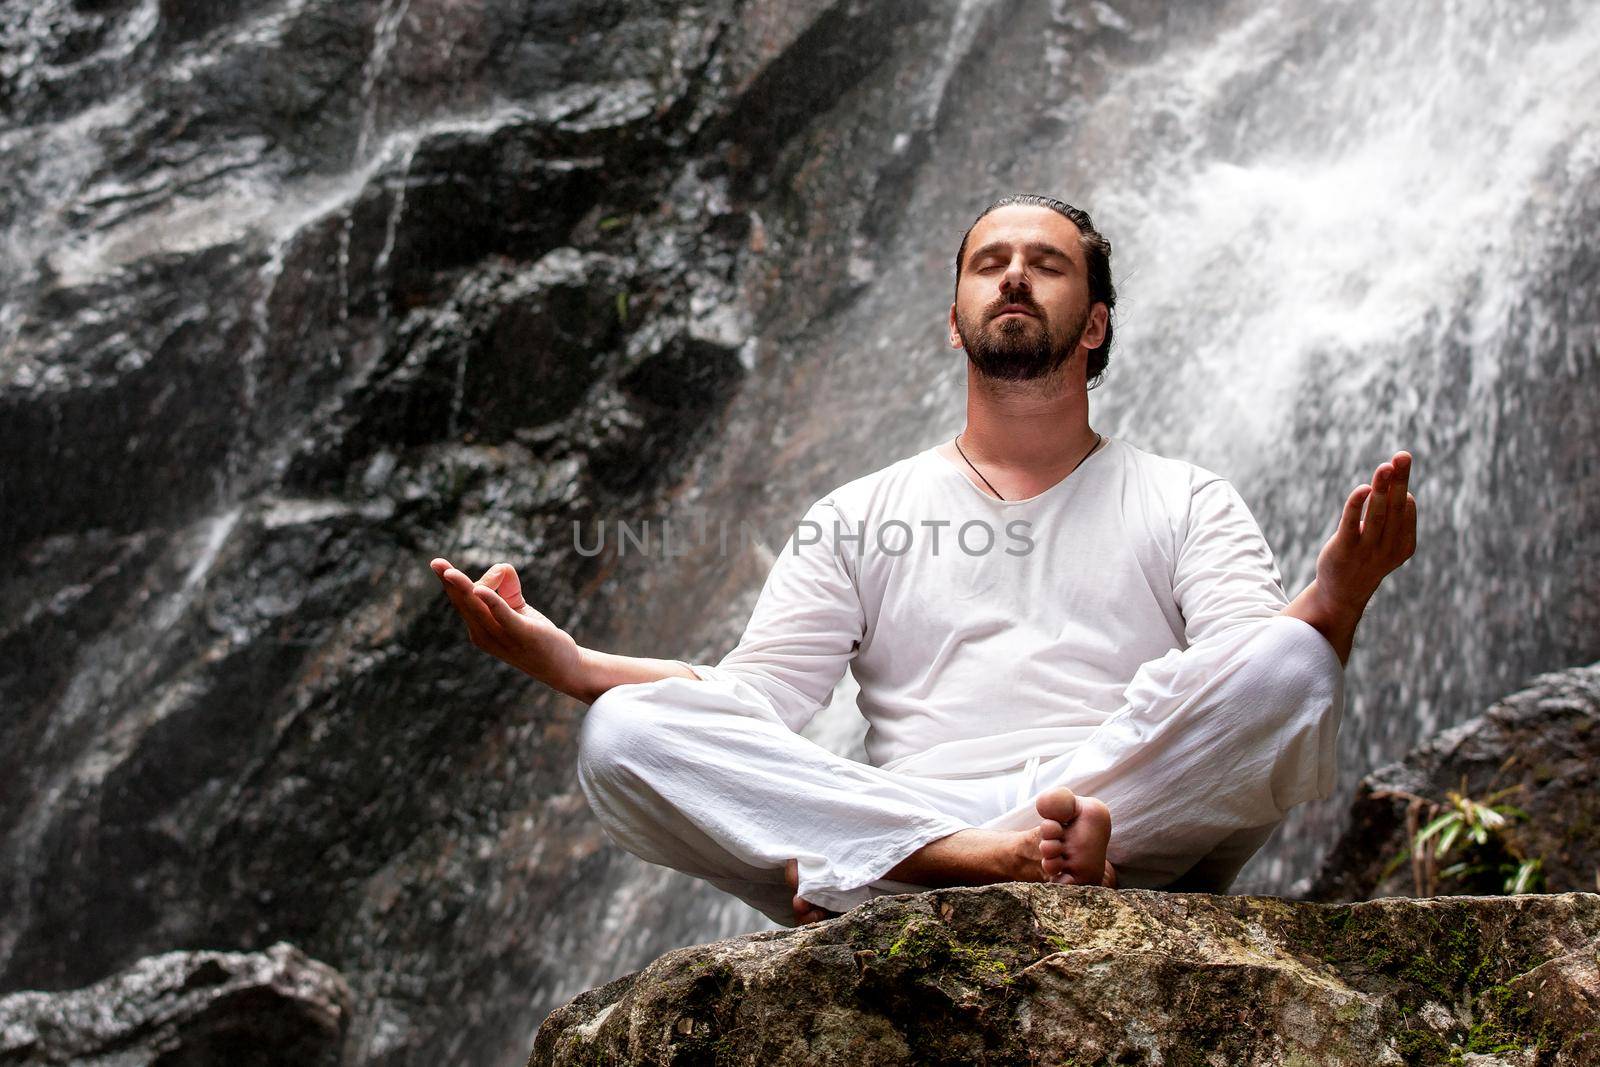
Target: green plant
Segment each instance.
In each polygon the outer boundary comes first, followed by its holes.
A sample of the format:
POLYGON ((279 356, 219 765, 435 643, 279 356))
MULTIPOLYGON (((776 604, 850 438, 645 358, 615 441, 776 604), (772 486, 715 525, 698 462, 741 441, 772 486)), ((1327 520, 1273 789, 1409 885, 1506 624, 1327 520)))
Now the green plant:
POLYGON ((1413 801, 1408 812, 1409 847, 1385 865, 1379 880, 1387 878, 1401 863, 1411 859, 1416 896, 1434 896, 1441 880, 1451 880, 1465 886, 1482 887, 1487 879, 1501 887, 1500 891, 1512 895, 1537 891, 1542 884, 1542 858, 1525 856, 1509 832, 1512 821, 1530 817, 1521 809, 1498 800, 1519 787, 1511 786, 1479 799, 1466 795, 1464 780, 1461 791, 1448 791, 1444 805, 1410 794, 1403 794, 1413 801), (1454 863, 1440 867, 1454 852, 1460 857, 1454 863), (1424 817, 1427 823, 1417 828, 1424 817))

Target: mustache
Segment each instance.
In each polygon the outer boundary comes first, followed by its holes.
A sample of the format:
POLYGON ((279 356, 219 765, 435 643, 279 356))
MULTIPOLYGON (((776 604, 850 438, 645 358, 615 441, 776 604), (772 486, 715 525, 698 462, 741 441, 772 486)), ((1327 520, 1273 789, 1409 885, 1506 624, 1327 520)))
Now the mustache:
POLYGON ((987 317, 992 319, 998 316, 1005 307, 1013 306, 1023 309, 1036 317, 1043 318, 1042 311, 1030 301, 1013 299, 998 301, 993 307, 987 317))

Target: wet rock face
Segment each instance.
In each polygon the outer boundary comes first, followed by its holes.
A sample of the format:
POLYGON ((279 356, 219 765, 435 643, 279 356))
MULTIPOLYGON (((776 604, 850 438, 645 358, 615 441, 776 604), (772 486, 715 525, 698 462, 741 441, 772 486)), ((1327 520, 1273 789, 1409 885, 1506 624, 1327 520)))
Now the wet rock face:
POLYGON ((588 645, 647 655, 713 655, 736 635, 706 609, 758 588, 761 574, 721 559, 675 569, 652 558, 576 552, 574 523, 658 521, 676 497, 710 491, 737 523, 753 476, 695 470, 742 402, 743 443, 765 442, 775 413, 795 408, 788 353, 767 345, 857 289, 839 260, 879 197, 874 157, 922 103, 907 98, 850 124, 857 145, 806 142, 818 119, 897 54, 924 57, 942 27, 908 3, 457 3, 452 0, 290 0, 265 6, 180 0, 0 4, 0 336, 0 549, 14 562, 0 582, 0 930, 0 991, 76 989, 177 944, 252 950, 286 937, 339 967, 353 989, 345 1052, 351 1063, 515 1062, 548 1008, 589 983, 730 922, 726 900, 707 887, 660 882, 606 842, 584 806, 571 769, 580 709, 472 648, 426 563, 441 554, 475 575, 499 560, 516 562, 529 597, 588 645))
POLYGON ((591 1063, 934 1064, 991 1063, 1179 1063, 1363 1065, 1441 1064, 1492 1051, 1498 1064, 1587 1063, 1600 1049, 1600 895, 1392 900, 1334 906, 1262 897, 1227 897, 1012 883, 875 899, 839 918, 793 930, 752 935, 671 952, 644 970, 583 994, 551 1015, 538 1033, 529 1066, 591 1063))
POLYGON ((334 1067, 341 1063, 344 1032, 350 1021, 350 991, 340 974, 282 942, 261 953, 174 952, 142 960, 126 970, 86 988, 60 993, 22 993, 0 998, 0 1062, 16 1067, 70 1063, 113 1063, 130 1067, 224 1064, 253 1067, 281 1064, 334 1067))
MULTIPOLYGON (((1354 803, 1349 828, 1333 849, 1308 890, 1309 900, 1346 901, 1415 893, 1415 882, 1409 863, 1391 864, 1407 847, 1418 820, 1410 814, 1423 800, 1442 805, 1452 789, 1479 800, 1493 794, 1528 814, 1509 823, 1504 835, 1524 856, 1539 857, 1547 891, 1600 891, 1600 664, 1541 675, 1523 689, 1495 703, 1484 714, 1434 738, 1397 763, 1380 768, 1362 780, 1354 803)), ((1437 893, 1501 892, 1501 876, 1491 871, 1481 883, 1441 880, 1437 893)))

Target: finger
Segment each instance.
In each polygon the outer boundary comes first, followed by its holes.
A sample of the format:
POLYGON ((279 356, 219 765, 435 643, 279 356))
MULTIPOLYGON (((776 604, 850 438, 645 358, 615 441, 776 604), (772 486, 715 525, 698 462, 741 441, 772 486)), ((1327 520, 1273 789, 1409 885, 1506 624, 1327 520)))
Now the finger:
POLYGON ((1355 488, 1347 498, 1343 509, 1335 536, 1344 539, 1358 539, 1361 531, 1361 523, 1360 519, 1363 505, 1367 498, 1371 487, 1365 484, 1355 488))
POLYGON ((440 576, 448 592, 463 595, 470 594, 473 584, 465 574, 452 566, 446 569, 440 576))
MULTIPOLYGON (((1396 453, 1392 461, 1393 472, 1386 509, 1386 514, 1398 518, 1403 510, 1407 495, 1408 483, 1411 460, 1410 454, 1402 451, 1396 453)), ((1398 521, 1389 524, 1397 529, 1400 525, 1398 521)))
POLYGON ((494 590, 479 585, 474 591, 475 599, 486 606, 501 629, 510 634, 515 634, 527 625, 527 621, 521 616, 494 590))
MULTIPOLYGON (((1409 488, 1409 481, 1414 464, 1412 454, 1403 450, 1396 453, 1390 462, 1394 466, 1395 480, 1403 492, 1409 488)), ((1401 500, 1396 502, 1396 510, 1403 501, 1403 495, 1401 500)))
POLYGON ((1414 496, 1408 493, 1403 507, 1403 513, 1401 548, 1403 552, 1403 559, 1408 559, 1414 554, 1416 543, 1417 504, 1414 496))
POLYGON ((497 563, 489 568, 474 584, 477 587, 482 587, 499 590, 503 583, 507 564, 497 563))
POLYGON ((500 628, 489 608, 471 593, 474 586, 464 573, 451 567, 444 576, 447 594, 470 628, 476 627, 495 639, 500 637, 500 628))
POLYGON ((1392 470, 1384 503, 1385 525, 1380 532, 1378 547, 1382 553, 1397 553, 1404 534, 1403 510, 1408 496, 1407 487, 1412 459, 1408 452, 1398 451, 1390 462, 1392 470))
POLYGON ((476 597, 451 590, 449 596, 458 614, 463 620, 470 642, 476 647, 495 655, 503 657, 507 647, 502 629, 493 619, 492 613, 476 597))
POLYGON ((511 564, 502 564, 503 572, 497 591, 500 595, 515 612, 521 614, 527 605, 523 595, 519 577, 511 564))
POLYGON ((428 564, 435 574, 442 578, 444 574, 451 566, 448 560, 442 557, 436 557, 428 564))
POLYGON ((1396 478, 1387 494, 1385 511, 1387 516, 1386 526, 1380 535, 1379 546, 1381 552, 1388 553, 1397 553, 1406 536, 1405 512, 1407 501, 1413 499, 1410 493, 1405 492, 1402 483, 1396 478))
POLYGON ((1368 502, 1366 522, 1363 527, 1363 542, 1373 543, 1381 538, 1386 522, 1388 507, 1388 495, 1393 469, 1387 462, 1378 467, 1372 483, 1372 490, 1368 502))
POLYGON ((490 568, 477 584, 495 589, 514 611, 521 613, 526 606, 526 602, 523 598, 519 579, 513 566, 506 563, 499 563, 490 568))

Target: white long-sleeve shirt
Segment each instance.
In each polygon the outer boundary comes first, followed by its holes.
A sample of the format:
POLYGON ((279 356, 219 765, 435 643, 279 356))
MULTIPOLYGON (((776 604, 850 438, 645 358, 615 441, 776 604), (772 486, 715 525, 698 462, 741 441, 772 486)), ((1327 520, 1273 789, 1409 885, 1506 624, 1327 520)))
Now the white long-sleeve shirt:
POLYGON ((1251 512, 1230 482, 1211 471, 1109 438, 1069 476, 1032 498, 1002 501, 987 494, 933 447, 840 486, 814 502, 780 551, 738 645, 716 665, 691 665, 701 678, 744 682, 798 732, 825 705, 848 666, 859 683, 858 707, 869 724, 864 747, 872 765, 919 775, 954 777, 996 772, 1071 750, 1123 703, 1124 690, 1141 664, 1230 628, 1272 618, 1288 604, 1274 558, 1251 512))

